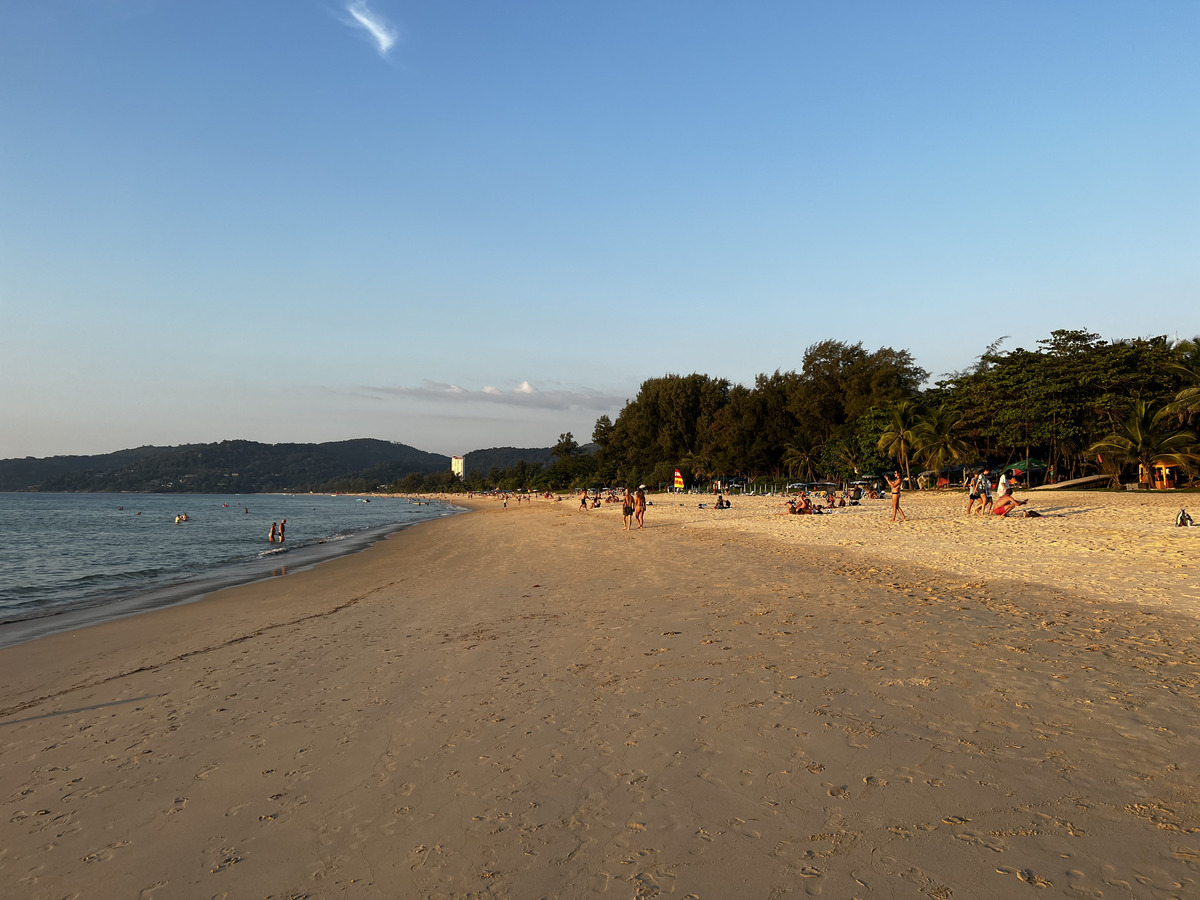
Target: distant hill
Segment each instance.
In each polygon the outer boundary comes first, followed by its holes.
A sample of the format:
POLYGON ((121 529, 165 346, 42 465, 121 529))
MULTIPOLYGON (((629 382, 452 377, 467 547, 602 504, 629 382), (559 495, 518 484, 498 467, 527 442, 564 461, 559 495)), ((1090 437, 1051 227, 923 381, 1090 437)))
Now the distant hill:
POLYGON ((423 451, 403 444, 373 439, 360 439, 316 444, 264 444, 247 440, 171 447, 144 447, 102 455, 0 460, 0 491, 138 491, 216 493, 248 493, 332 489, 340 481, 365 478, 373 484, 387 484, 413 472, 427 474, 450 469, 450 457, 423 451))

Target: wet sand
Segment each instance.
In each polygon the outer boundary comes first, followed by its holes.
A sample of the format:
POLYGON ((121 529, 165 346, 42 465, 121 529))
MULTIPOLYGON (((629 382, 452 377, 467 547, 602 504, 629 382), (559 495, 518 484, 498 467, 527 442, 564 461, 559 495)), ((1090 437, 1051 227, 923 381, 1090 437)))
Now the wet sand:
POLYGON ((1200 530, 1170 528, 1180 498, 1055 493, 1022 495, 1053 517, 1036 520, 963 519, 961 495, 904 496, 909 523, 889 526, 885 500, 833 517, 774 517, 771 501, 735 499, 731 511, 699 510, 695 502, 656 497, 643 532, 623 533, 619 506, 583 512, 576 503, 480 504, 479 512, 417 526, 363 553, 207 600, 0 650, 0 897, 783 897, 1200 897, 1200 648, 1198 641, 1200 530))

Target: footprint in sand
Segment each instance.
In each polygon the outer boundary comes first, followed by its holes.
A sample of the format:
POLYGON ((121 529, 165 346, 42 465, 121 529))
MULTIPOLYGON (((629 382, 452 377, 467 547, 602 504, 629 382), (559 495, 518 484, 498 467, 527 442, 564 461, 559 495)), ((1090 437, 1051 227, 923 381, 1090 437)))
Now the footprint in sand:
POLYGON ((1036 887, 1048 887, 1053 886, 1053 882, 1035 873, 1030 869, 1018 869, 1008 866, 999 866, 995 871, 1000 874, 1014 875, 1022 881, 1036 887))
POLYGON ((84 857, 83 860, 86 863, 111 860, 115 854, 117 850, 129 844, 129 841, 121 840, 103 847, 84 857))
POLYGON ((669 873, 643 871, 631 877, 635 887, 635 897, 640 898, 652 898, 664 893, 674 893, 674 884, 676 876, 669 873))
POLYGON ((243 858, 234 851, 223 851, 224 854, 220 862, 210 869, 210 872, 214 874, 219 873, 241 862, 243 858))
POLYGON ((990 835, 985 835, 970 831, 966 831, 955 835, 956 839, 965 843, 987 849, 997 853, 1001 853, 1007 851, 1008 847, 1003 841, 990 835))

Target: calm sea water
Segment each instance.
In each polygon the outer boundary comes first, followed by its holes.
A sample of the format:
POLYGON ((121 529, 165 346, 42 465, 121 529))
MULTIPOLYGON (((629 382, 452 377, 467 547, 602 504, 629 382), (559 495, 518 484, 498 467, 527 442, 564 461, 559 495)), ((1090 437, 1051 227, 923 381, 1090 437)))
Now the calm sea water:
POLYGON ((403 499, 315 495, 205 495, 0 493, 0 646, 134 612, 193 599, 220 588, 292 572, 362 548, 407 525, 459 511, 444 502, 422 505, 403 499), (272 523, 287 518, 285 545, 267 543, 272 523), (187 513, 188 522, 176 525, 176 515, 187 513))

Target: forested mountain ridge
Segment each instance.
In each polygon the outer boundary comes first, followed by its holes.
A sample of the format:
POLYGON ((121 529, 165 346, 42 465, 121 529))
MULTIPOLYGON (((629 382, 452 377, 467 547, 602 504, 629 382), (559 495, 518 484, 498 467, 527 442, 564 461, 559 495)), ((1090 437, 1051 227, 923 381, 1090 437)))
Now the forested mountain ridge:
POLYGON ((144 447, 95 456, 67 456, 0 460, 0 491, 151 491, 155 492, 240 493, 347 489, 391 483, 412 472, 427 474, 449 470, 451 461, 447 456, 422 451, 404 444, 368 438, 316 444, 299 443, 271 444, 240 440, 172 447, 144 447))

